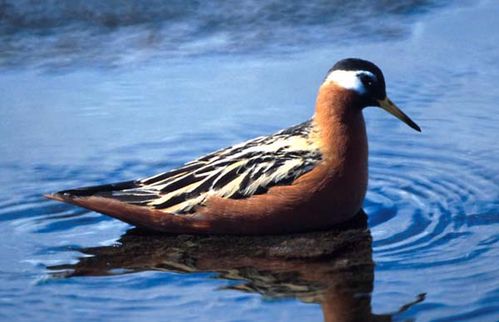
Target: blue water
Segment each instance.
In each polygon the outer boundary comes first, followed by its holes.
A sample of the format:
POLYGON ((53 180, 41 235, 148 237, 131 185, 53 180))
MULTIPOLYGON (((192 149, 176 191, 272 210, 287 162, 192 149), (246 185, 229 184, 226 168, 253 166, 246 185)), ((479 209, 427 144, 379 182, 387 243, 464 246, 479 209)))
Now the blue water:
POLYGON ((499 112, 499 59, 499 4, 495 1, 395 1, 346 3, 339 1, 314 3, 275 1, 268 5, 249 0, 237 5, 222 1, 201 4, 193 1, 104 3, 100 1, 0 1, 0 259, 0 321, 321 321, 331 305, 335 310, 363 307, 366 319, 404 321, 499 321, 499 112), (144 177, 177 166, 209 151, 301 122, 311 116, 316 90, 333 62, 351 56, 372 60, 384 70, 389 96, 424 129, 420 135, 378 108, 365 110, 370 146, 370 184, 364 208, 368 216, 369 231, 354 230, 353 252, 340 252, 325 260, 258 256, 228 248, 205 245, 206 241, 186 238, 185 245, 166 237, 137 234, 133 227, 93 212, 43 199, 41 194, 62 189, 144 177))

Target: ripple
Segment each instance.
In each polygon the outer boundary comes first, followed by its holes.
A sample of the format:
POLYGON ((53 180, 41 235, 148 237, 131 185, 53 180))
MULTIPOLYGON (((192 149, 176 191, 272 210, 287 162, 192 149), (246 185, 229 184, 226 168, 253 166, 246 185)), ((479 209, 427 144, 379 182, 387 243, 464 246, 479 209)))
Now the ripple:
POLYGON ((425 267, 449 264, 453 262, 469 261, 470 257, 479 256, 479 251, 469 253, 466 259, 462 254, 462 247, 473 250, 483 241, 493 242, 494 238, 485 234, 479 234, 471 228, 474 222, 485 225, 499 222, 497 214, 472 214, 478 209, 483 210, 485 205, 492 203, 491 209, 497 209, 495 205, 498 195, 498 184, 490 174, 493 170, 472 160, 463 158, 463 154, 445 149, 438 149, 423 146, 407 148, 408 142, 388 142, 402 146, 396 151, 381 147, 374 151, 370 160, 370 187, 366 200, 366 210, 370 217, 370 223, 375 241, 374 246, 378 264, 385 265, 396 262, 400 266, 406 265, 413 268, 417 266, 425 267))

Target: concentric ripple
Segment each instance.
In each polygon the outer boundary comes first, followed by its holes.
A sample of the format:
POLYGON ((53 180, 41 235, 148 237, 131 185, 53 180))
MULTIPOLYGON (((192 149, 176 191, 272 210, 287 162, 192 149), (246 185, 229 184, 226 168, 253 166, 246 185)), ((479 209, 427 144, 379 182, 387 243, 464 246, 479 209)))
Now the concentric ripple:
POLYGON ((461 154, 444 148, 438 149, 431 147, 404 148, 404 142, 389 142, 398 148, 394 151, 388 147, 372 151, 370 161, 370 188, 366 199, 365 210, 369 214, 374 240, 374 248, 377 255, 377 262, 380 266, 396 262, 399 266, 409 267, 447 264, 461 260, 470 260, 469 256, 464 258, 461 246, 474 249, 487 235, 477 235, 471 225, 486 225, 499 222, 499 217, 476 213, 486 208, 487 204, 493 204, 498 196, 497 177, 493 170, 485 167, 471 158, 463 159, 461 154))

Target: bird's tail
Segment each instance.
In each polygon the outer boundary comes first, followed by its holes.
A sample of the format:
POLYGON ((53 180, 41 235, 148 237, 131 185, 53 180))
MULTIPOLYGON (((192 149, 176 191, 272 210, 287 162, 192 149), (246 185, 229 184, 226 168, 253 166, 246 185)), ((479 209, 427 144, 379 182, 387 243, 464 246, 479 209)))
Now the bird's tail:
POLYGON ((50 194, 45 195, 46 198, 63 202, 75 205, 107 215, 136 226, 162 232, 181 233, 202 233, 208 230, 207 222, 194 216, 184 215, 177 215, 147 206, 141 205, 141 200, 136 198, 147 198, 147 196, 138 197, 125 192, 131 190, 139 186, 137 181, 126 181, 117 183, 66 190, 50 194))

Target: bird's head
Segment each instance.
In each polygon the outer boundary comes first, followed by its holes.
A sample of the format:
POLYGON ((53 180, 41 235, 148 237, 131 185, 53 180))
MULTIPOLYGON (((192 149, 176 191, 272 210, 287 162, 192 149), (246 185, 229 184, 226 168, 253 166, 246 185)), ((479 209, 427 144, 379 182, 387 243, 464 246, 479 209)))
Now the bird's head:
POLYGON ((333 84, 345 90, 351 91, 358 98, 356 106, 362 108, 370 106, 378 106, 395 116, 412 128, 420 132, 421 128, 403 112, 387 97, 384 77, 381 70, 374 64, 365 60, 353 58, 349 58, 338 61, 331 69, 328 73, 323 84, 333 84))

